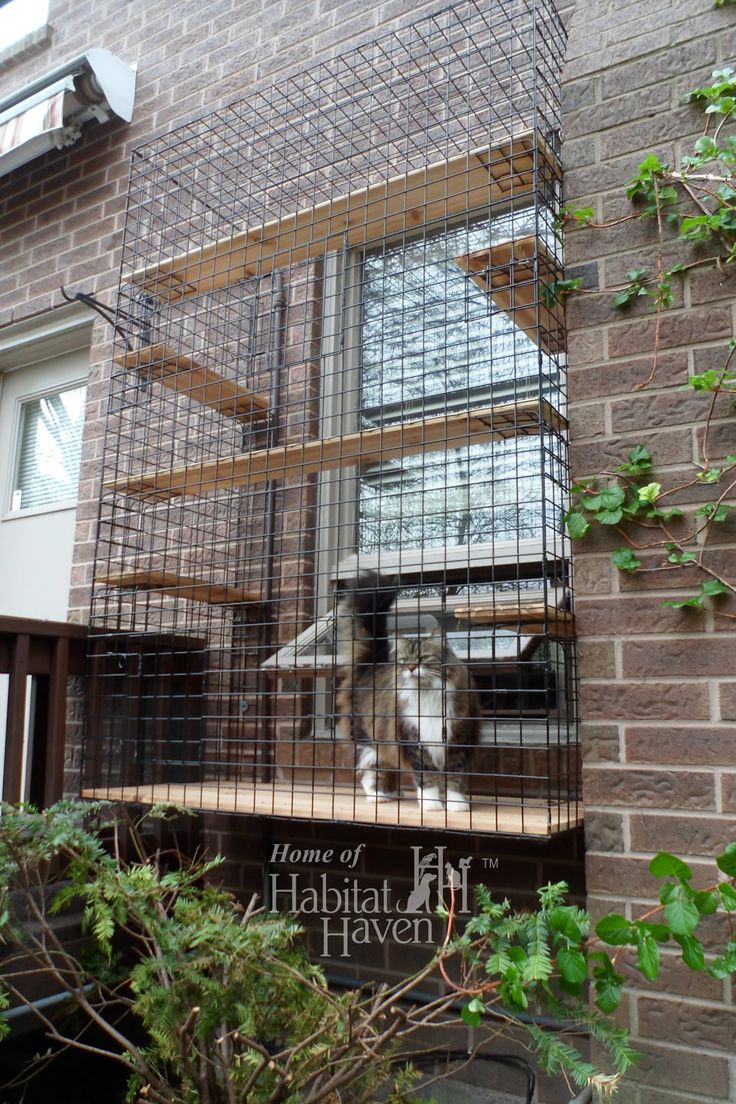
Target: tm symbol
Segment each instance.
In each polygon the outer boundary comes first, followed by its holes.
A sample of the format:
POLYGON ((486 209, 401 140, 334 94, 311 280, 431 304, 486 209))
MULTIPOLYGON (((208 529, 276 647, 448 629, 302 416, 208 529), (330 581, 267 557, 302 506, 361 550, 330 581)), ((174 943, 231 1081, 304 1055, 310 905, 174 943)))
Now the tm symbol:
POLYGON ((498 870, 499 861, 497 857, 491 857, 483 856, 482 859, 483 867, 486 869, 498 870))

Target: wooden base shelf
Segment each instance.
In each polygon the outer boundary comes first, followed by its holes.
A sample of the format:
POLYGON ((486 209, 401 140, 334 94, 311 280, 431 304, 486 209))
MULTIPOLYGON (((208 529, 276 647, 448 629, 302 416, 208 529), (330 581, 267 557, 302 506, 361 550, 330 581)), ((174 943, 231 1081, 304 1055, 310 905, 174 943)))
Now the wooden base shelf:
POLYGON ((301 784, 263 783, 202 782, 198 783, 149 785, 84 789, 81 796, 88 799, 104 799, 144 805, 167 803, 185 806, 197 810, 261 815, 294 819, 329 821, 480 832, 516 836, 545 837, 571 829, 583 822, 573 802, 568 806, 530 801, 520 805, 509 798, 496 801, 483 797, 474 798, 469 812, 423 812, 412 794, 407 792, 397 801, 376 804, 368 801, 362 793, 347 785, 310 787, 301 784))
POLYGON ((146 378, 158 381, 170 390, 187 395, 194 402, 211 407, 220 413, 238 420, 248 420, 265 417, 270 403, 266 397, 243 387, 200 364, 191 357, 180 354, 164 344, 155 344, 116 357, 115 362, 138 372, 146 378))
POLYGON ((513 195, 514 200, 535 190, 535 168, 544 162, 551 166, 556 162, 551 151, 540 136, 527 131, 489 146, 457 155, 294 212, 133 272, 130 281, 161 301, 173 301, 227 287, 244 278, 266 275, 278 268, 289 267, 346 247, 354 248, 469 212, 487 210, 490 204, 513 195))
POLYGON ((546 400, 529 399, 521 402, 500 404, 467 412, 447 414, 330 438, 317 439, 229 456, 199 464, 146 472, 134 477, 105 482, 104 490, 163 499, 190 494, 199 495, 236 488, 269 480, 287 480, 330 469, 385 462, 405 455, 455 448, 523 435, 539 434, 543 427, 562 432, 568 423, 546 400))
POLYGON ((165 594, 175 597, 212 604, 229 604, 256 603, 260 601, 260 595, 256 592, 224 584, 214 583, 177 575, 173 573, 154 570, 141 570, 117 573, 99 577, 97 581, 103 585, 120 589, 143 590, 165 594))
POLYGON ((497 244, 455 258, 455 262, 493 300, 494 304, 508 314, 512 322, 548 354, 560 353, 564 346, 564 334, 560 318, 561 308, 557 307, 558 317, 548 308, 542 295, 542 284, 548 284, 562 276, 560 266, 541 240, 534 235, 497 244), (538 261, 538 275, 535 269, 535 261, 538 261))

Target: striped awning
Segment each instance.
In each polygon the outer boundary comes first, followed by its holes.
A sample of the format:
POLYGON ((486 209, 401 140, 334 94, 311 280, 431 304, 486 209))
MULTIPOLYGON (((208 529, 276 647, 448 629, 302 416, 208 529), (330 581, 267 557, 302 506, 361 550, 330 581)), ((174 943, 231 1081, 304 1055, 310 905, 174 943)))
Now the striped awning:
POLYGON ((52 148, 61 148, 76 141, 80 134, 79 127, 64 123, 64 103, 66 94, 74 85, 70 77, 47 90, 45 97, 27 106, 20 105, 21 109, 10 118, 0 122, 0 162, 3 172, 7 172, 52 148))

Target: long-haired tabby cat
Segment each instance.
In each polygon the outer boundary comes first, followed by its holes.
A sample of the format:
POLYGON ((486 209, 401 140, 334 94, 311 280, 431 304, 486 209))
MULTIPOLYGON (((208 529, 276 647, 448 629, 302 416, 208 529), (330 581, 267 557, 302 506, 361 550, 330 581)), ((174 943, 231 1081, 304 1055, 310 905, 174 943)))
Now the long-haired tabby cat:
POLYGON ((342 587, 337 619, 337 647, 343 662, 339 669, 336 702, 341 735, 358 743, 358 771, 366 797, 377 802, 398 799, 401 770, 412 770, 420 807, 427 811, 442 810, 446 801, 448 812, 468 809, 467 784, 471 751, 478 737, 478 702, 467 667, 458 659, 439 633, 419 638, 396 638, 393 648, 388 637, 388 613, 396 597, 397 587, 369 571, 342 587))

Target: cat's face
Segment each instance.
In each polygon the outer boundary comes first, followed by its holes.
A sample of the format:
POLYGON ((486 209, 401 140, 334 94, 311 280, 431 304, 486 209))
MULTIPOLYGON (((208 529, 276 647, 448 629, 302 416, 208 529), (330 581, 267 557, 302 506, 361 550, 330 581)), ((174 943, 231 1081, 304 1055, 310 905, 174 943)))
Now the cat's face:
POLYGON ((426 688, 433 688, 442 686, 444 668, 448 660, 448 649, 440 637, 433 634, 423 638, 398 638, 396 644, 396 659, 400 681, 407 686, 422 686, 426 688))

